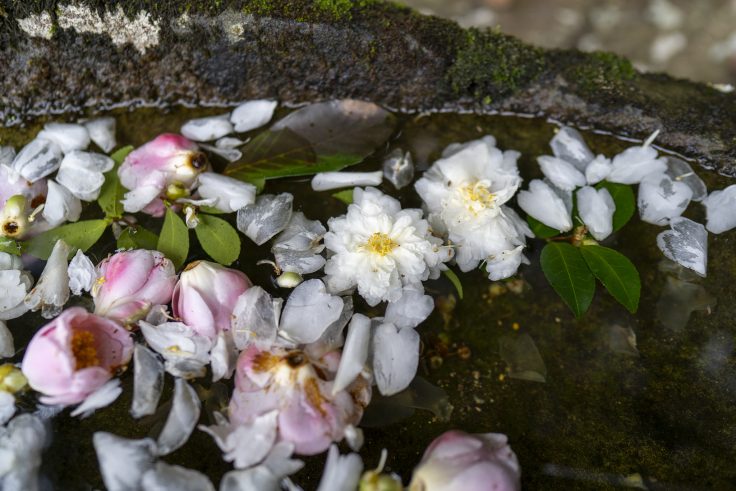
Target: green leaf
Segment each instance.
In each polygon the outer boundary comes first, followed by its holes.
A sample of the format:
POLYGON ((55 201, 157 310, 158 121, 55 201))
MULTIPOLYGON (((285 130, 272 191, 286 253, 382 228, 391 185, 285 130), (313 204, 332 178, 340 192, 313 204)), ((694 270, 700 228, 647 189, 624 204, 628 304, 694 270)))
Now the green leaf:
POLYGON ((641 287, 639 274, 636 268, 629 259, 615 250, 597 245, 580 246, 580 251, 589 268, 605 287, 611 295, 632 313, 637 311, 639 302, 641 287))
POLYGON ((20 256, 22 252, 21 244, 14 240, 6 237, 0 237, 0 252, 3 252, 18 256, 20 256))
POLYGON ((448 278, 455 288, 458 294, 459 299, 462 300, 463 298, 463 287, 461 282, 459 278, 453 270, 449 269, 443 271, 443 274, 448 278))
POLYGON ((120 183, 117 171, 120 165, 128 154, 133 150, 133 146, 125 146, 114 153, 110 156, 115 162, 115 166, 108 172, 104 174, 105 181, 102 187, 97 202, 108 218, 117 218, 121 217, 124 211, 121 201, 126 190, 120 183))
POLYGON ((117 249, 137 249, 156 250, 157 246, 158 238, 154 233, 140 226, 128 227, 123 230, 117 241, 117 249))
POLYGON ((202 247, 209 256, 220 264, 229 265, 239 257, 241 246, 240 238, 236 230, 226 221, 211 215, 199 214, 199 222, 195 230, 196 235, 202 247))
POLYGON ((188 255, 189 247, 189 230, 182 219, 172 210, 168 208, 165 215, 164 221, 157 244, 156 249, 161 252, 172 261, 177 269, 182 266, 188 255))
POLYGON ((551 242, 546 245, 542 251, 540 259, 543 273, 553 288, 571 309, 578 318, 590 307, 595 291, 595 279, 578 248, 567 243, 551 242))
POLYGON ((53 247, 58 240, 63 240, 75 250, 80 249, 85 252, 98 241, 109 224, 109 220, 99 219, 66 224, 44 232, 32 238, 26 242, 26 252, 41 259, 48 259, 53 247))
POLYGON ((535 237, 544 239, 549 238, 560 235, 561 232, 542 223, 528 214, 526 218, 532 232, 534 233, 535 237))
POLYGON ((613 232, 618 231, 631 219, 636 209, 636 201, 632 187, 629 185, 603 181, 596 185, 596 189, 604 188, 608 190, 612 197, 616 206, 616 209, 613 216, 613 232))
POLYGON ((346 189, 333 194, 332 193, 332 197, 336 198, 344 203, 349 205, 349 204, 353 203, 353 189, 346 189))

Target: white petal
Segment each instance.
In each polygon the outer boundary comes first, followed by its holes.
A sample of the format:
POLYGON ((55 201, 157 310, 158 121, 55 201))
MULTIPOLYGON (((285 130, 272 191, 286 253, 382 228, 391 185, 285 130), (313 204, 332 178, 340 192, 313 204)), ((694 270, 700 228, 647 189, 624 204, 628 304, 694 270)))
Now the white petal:
POLYGON ((88 417, 98 409, 106 407, 114 402, 122 392, 119 379, 112 379, 87 397, 84 401, 71 412, 71 416, 75 417, 81 415, 82 419, 88 417))
POLYGON ((578 170, 583 171, 591 160, 593 160, 593 154, 578 131, 569 127, 561 127, 550 142, 553 153, 557 158, 567 161, 574 165, 578 170))
POLYGON ((224 378, 229 379, 232 375, 236 365, 239 353, 237 348, 234 343, 233 334, 229 331, 221 331, 218 335, 210 354, 210 360, 214 383, 224 378))
POLYGON ((75 150, 81 150, 87 148, 90 143, 90 136, 88 130, 84 126, 79 124, 59 123, 48 123, 43 127, 45 128, 38 133, 37 138, 42 138, 52 141, 58 145, 65 154, 75 150))
POLYGON ((127 439, 105 432, 96 432, 93 436, 93 442, 99 463, 104 484, 108 491, 138 491, 144 473, 153 467, 154 457, 156 450, 156 443, 150 438, 138 440, 127 439))
POLYGON ((555 157, 545 156, 541 156, 537 159, 543 173, 555 186, 565 191, 572 191, 577 187, 584 186, 586 182, 585 176, 573 164, 555 157))
POLYGON ((234 109, 230 116, 230 120, 234 126, 235 132, 246 132, 264 125, 270 121, 277 105, 277 101, 263 100, 256 100, 243 103, 234 109))
POLYGON ((47 181, 48 191, 46 200, 42 215, 51 227, 55 227, 68 221, 73 222, 78 221, 81 214, 82 208, 81 201, 63 186, 52 180, 47 181))
POLYGON ((237 228, 259 246, 261 245, 282 231, 289 222, 292 212, 293 196, 289 193, 284 193, 277 195, 264 195, 258 196, 254 204, 250 204, 237 211, 237 228))
POLYGON ((109 157, 103 154, 78 150, 74 150, 66 154, 61 163, 60 170, 67 168, 72 168, 85 170, 93 172, 104 173, 110 171, 114 166, 114 161, 109 157))
POLYGON ((667 157, 667 175, 671 177, 674 181, 685 183, 692 191, 692 200, 700 202, 707 196, 707 187, 701 178, 695 173, 690 165, 681 159, 674 157, 667 157))
POLYGON ((359 455, 354 453, 346 455, 340 455, 336 445, 334 444, 329 448, 326 464, 317 491, 353 491, 357 488, 363 469, 363 463, 359 455))
POLYGON ((193 119, 186 122, 181 128, 181 134, 187 138, 194 141, 201 142, 211 141, 227 135, 233 132, 233 127, 228 119, 229 115, 225 114, 216 116, 193 119))
POLYGON ((362 429, 354 426, 355 425, 348 425, 345 429, 345 440, 352 451, 358 452, 362 447, 365 441, 364 438, 364 434, 362 429))
POLYGON ((251 343, 261 347, 269 347, 275 340, 277 335, 278 323, 282 303, 281 299, 274 299, 259 286, 253 286, 239 296, 234 308, 231 326, 235 343, 238 349, 243 349, 251 343))
POLYGON ((371 324, 371 320, 367 317, 361 314, 355 314, 352 319, 348 328, 348 332, 338 368, 333 384, 332 393, 334 395, 348 387, 364 369, 368 356, 370 344, 371 324))
POLYGON ((707 198, 702 201, 706 209, 707 222, 706 227, 712 233, 719 234, 732 229, 736 227, 736 183, 722 190, 717 190, 710 193, 707 198))
POLYGON ((529 187, 529 191, 519 191, 517 200, 519 205, 525 212, 549 227, 562 231, 569 231, 572 227, 572 221, 564 202, 554 191, 550 186, 540 180, 531 180, 529 187))
POLYGON ((70 247, 62 240, 58 240, 55 244, 50 256, 36 285, 28 294, 25 299, 26 306, 33 311, 41 309, 43 317, 49 319, 58 315, 68 300, 70 295, 67 257, 70 252, 70 247))
POLYGON ((505 250, 486 259, 485 269, 488 273, 489 280, 496 281, 508 278, 514 275, 522 262, 528 263, 523 254, 524 245, 520 245, 512 249, 505 250))
POLYGON ((245 144, 248 140, 242 140, 238 138, 232 137, 224 137, 219 139, 215 143, 215 147, 219 149, 233 149, 241 146, 245 144))
POLYGON ((101 188, 105 180, 103 173, 109 170, 113 167, 114 163, 110 158, 100 154, 78 151, 74 151, 67 154, 62 161, 60 168, 56 176, 56 181, 67 189, 75 196, 85 201, 93 201, 97 199, 101 188))
POLYGON ((84 292, 89 292, 97 279, 97 272, 95 266, 92 262, 81 250, 77 250, 75 255, 70 262, 68 267, 69 281, 69 287, 74 295, 80 295, 84 292))
POLYGON ((221 480, 219 491, 279 491, 281 488, 279 484, 280 478, 274 475, 272 471, 265 466, 258 466, 245 470, 237 470, 226 473, 221 480))
POLYGON ((15 355, 15 350, 13 337, 5 322, 0 321, 0 358, 9 358, 15 355))
POLYGON ((0 429, 0 473, 3 491, 30 491, 39 489, 38 473, 42 460, 42 451, 46 445, 49 434, 48 430, 42 419, 32 414, 21 414, 13 419, 4 427, 0 429))
POLYGON ((133 397, 130 411, 133 418, 138 418, 155 413, 162 392, 164 381, 164 368, 163 364, 153 352, 141 344, 136 344, 133 357, 134 380, 133 397))
POLYGON ((233 148, 220 148, 216 146, 204 144, 200 144, 201 148, 206 151, 221 157, 229 162, 236 162, 242 158, 242 153, 240 150, 233 148))
POLYGON ((201 403, 196 392, 187 382, 182 379, 176 379, 173 399, 171 409, 164 426, 157 440, 157 456, 164 456, 169 454, 184 445, 189 438, 199 419, 201 407, 201 403))
POLYGON ((651 174, 660 174, 667 170, 667 164, 665 159, 659 158, 656 150, 649 146, 635 146, 627 149, 613 158, 611 172, 607 178, 607 181, 626 184, 634 184, 638 183, 647 176, 651 174))
MULTIPOLYGON (((0 425, 4 425, 12 418, 16 411, 14 395, 4 391, 0 391, 0 425)), ((0 462, 0 483, 2 482, 3 468, 5 468, 4 463, 0 462)), ((2 453, 0 453, 0 460, 3 459, 2 453)), ((0 452, 2 452, 2 448, 0 446, 0 452)))
POLYGON ((300 212, 294 212, 286 228, 275 239, 271 250, 277 264, 282 271, 306 274, 316 272, 324 266, 326 260, 321 254, 325 246, 321 243, 326 230, 318 220, 309 220, 300 212))
POLYGON ((315 359, 319 359, 329 352, 342 347, 344 343, 343 331, 352 317, 354 312, 352 296, 347 296, 343 297, 344 304, 340 317, 327 328, 319 340, 304 347, 306 352, 315 359))
POLYGON ((5 252, 0 252, 0 270, 19 270, 23 268, 23 263, 21 257, 16 255, 5 252))
POLYGON ((585 174, 586 180, 589 185, 594 185, 608 177, 612 169, 611 160, 602 155, 597 155, 588 165, 585 169, 585 174))
POLYGON ((671 230, 660 233, 657 237, 657 245, 666 257, 676 262, 684 267, 689 268, 705 278, 707 269, 707 232, 703 225, 683 217, 675 217, 670 222, 671 230))
POLYGON ((206 172, 199 175, 198 180, 199 185, 198 191, 201 197, 205 199, 213 199, 215 207, 224 212, 228 213, 236 211, 250 204, 255 203, 256 195, 256 188, 254 185, 212 172, 206 172))
POLYGON ((276 440, 278 424, 278 411, 274 410, 259 416, 250 424, 244 424, 236 425, 225 423, 210 427, 200 425, 199 429, 211 435, 224 454, 223 459, 228 462, 232 462, 236 469, 244 469, 259 463, 265 459, 274 445, 276 440))
POLYGON ((15 159, 16 153, 14 148, 10 146, 0 146, 0 165, 10 167, 14 159, 15 159))
POLYGON ((412 328, 417 326, 425 320, 431 313, 434 309, 434 300, 429 296, 415 290, 405 289, 400 299, 395 302, 391 302, 387 306, 384 318, 385 322, 394 324, 398 328, 402 329, 407 327, 412 328))
POLYGON ((33 183, 47 176, 55 171, 59 168, 61 162, 62 154, 61 148, 55 143, 46 139, 36 138, 22 148, 13 161, 12 166, 14 171, 18 173, 26 180, 33 183))
POLYGON ((609 236, 613 230, 612 218, 615 211, 615 204, 608 190, 604 188, 599 190, 589 186, 585 186, 577 191, 577 199, 578 211, 583 222, 596 240, 603 240, 609 236))
POLYGON ((666 174, 649 175, 642 180, 639 186, 637 201, 640 217, 643 221, 657 225, 666 225, 670 219, 681 215, 687 207, 692 196, 692 189, 683 182, 673 180, 666 174))
POLYGON ((203 376, 210 359, 209 353, 213 342, 207 337, 197 334, 191 327, 179 322, 165 322, 155 326, 145 322, 139 322, 139 326, 149 346, 164 357, 166 370, 173 375, 189 379, 203 376))
POLYGON ((139 212, 145 208, 149 204, 158 197, 162 190, 155 186, 142 186, 133 190, 126 192, 122 201, 123 206, 125 211, 129 213, 134 213, 139 212))
POLYGON ((396 149, 390 153, 384 161, 382 167, 384 177, 398 190, 408 185, 412 182, 415 172, 414 164, 410 152, 405 153, 400 149, 396 149))
POLYGON ((142 476, 141 491, 214 491, 215 489, 209 478, 198 471, 174 465, 170 465, 163 462, 158 462, 142 476))
POLYGON ((13 269, 0 271, 0 320, 10 320, 19 317, 28 311, 28 307, 25 303, 25 299, 29 290, 32 285, 32 277, 28 272, 13 269))
POLYGON ((91 139, 97 146, 105 152, 108 153, 116 146, 116 135, 115 137, 116 121, 114 117, 103 117, 84 122, 84 125, 87 129, 91 139))
POLYGON ((304 462, 300 460, 291 458, 294 451, 294 444, 286 442, 278 442, 271 450, 264 460, 263 465, 269 468, 274 475, 282 478, 297 472, 304 466, 304 462))
POLYGON ((317 341, 329 325, 338 320, 342 312, 343 306, 342 298, 327 293, 324 283, 318 279, 313 279, 304 282, 294 289, 287 301, 282 314, 279 333, 288 339, 296 343, 305 344, 317 341))
POLYGON ((383 171, 376 171, 374 172, 329 172, 319 173, 314 176, 311 182, 312 189, 315 191, 323 191, 340 188, 360 186, 376 186, 380 185, 383 179, 383 171))
POLYGON ((372 342, 373 360, 373 369, 375 380, 381 394, 390 395, 397 393, 406 388, 414 378, 418 366, 420 337, 413 328, 407 328, 399 330, 392 324, 381 324, 375 329, 372 342))

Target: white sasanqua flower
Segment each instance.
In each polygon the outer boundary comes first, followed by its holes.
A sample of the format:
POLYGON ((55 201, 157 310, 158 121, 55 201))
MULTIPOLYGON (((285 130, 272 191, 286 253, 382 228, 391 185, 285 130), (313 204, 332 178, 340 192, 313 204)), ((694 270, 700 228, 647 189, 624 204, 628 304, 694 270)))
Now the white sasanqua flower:
POLYGON ((414 185, 429 212, 429 220, 435 231, 445 233, 451 243, 457 245, 455 260, 462 271, 469 271, 477 267, 481 261, 487 261, 491 280, 498 280, 514 274, 522 258, 521 250, 525 244, 523 228, 516 225, 517 215, 505 205, 515 194, 521 182, 516 164, 519 152, 511 151, 503 152, 495 147, 495 140, 489 136, 453 148, 454 152, 438 160, 414 185), (512 258, 516 266, 509 268, 507 258, 512 258))
POLYGON ((451 249, 442 247, 442 240, 431 235, 428 222, 422 218, 421 209, 401 209, 399 201, 373 188, 354 188, 354 201, 349 207, 346 215, 330 218, 324 240, 325 246, 332 254, 325 266, 325 280, 330 291, 336 294, 356 287, 359 293, 372 307, 382 301, 394 302, 400 298, 404 287, 410 286, 423 292, 422 281, 438 277, 444 262, 452 258, 451 249))

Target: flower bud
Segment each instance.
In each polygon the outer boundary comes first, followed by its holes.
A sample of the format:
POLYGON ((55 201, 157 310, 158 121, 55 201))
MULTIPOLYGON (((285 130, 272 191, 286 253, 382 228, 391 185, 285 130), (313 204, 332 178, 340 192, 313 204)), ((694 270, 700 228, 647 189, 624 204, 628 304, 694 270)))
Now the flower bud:
POLYGON ((155 216, 161 216, 166 211, 161 197, 173 200, 189 195, 198 175, 208 168, 208 160, 195 143, 180 135, 172 134, 163 134, 128 154, 118 170, 121 184, 129 190, 123 201, 125 211, 132 213, 142 211, 155 216))
POLYGON ((0 391, 7 392, 11 394, 14 394, 24 389, 27 385, 27 380, 20 369, 14 365, 9 363, 0 365, 0 391))
POLYGON ((284 272, 276 278, 277 285, 281 288, 294 288, 300 284, 304 281, 303 277, 299 273, 291 272, 284 272))
POLYGON ((520 469, 516 456, 507 443, 507 436, 500 434, 469 434, 459 431, 448 431, 433 441, 427 449, 419 465, 415 468, 409 491, 481 491, 491 489, 498 491, 518 491, 520 487, 520 469))
POLYGON ((22 195, 14 195, 5 202, 5 206, 0 214, 0 235, 15 239, 19 239, 23 237, 29 226, 26 198, 22 195))
POLYGON ((251 282, 245 274, 239 271, 222 266, 216 263, 205 261, 197 261, 188 265, 182 273, 179 280, 174 289, 172 301, 172 311, 174 316, 193 329, 199 334, 214 340, 221 331, 229 330, 234 307, 239 296, 251 286, 251 282))
POLYGON ((176 281, 175 267, 161 252, 138 249, 134 250, 119 252, 103 260, 97 267, 97 280, 91 291, 95 305, 95 314, 109 318, 125 324, 131 324, 145 317, 152 307, 156 305, 169 304, 176 281))
POLYGON ((28 345, 22 363, 22 370, 31 388, 44 395, 40 398, 42 403, 69 405, 79 403, 111 379, 116 372, 127 365, 132 356, 134 344, 129 333, 114 321, 89 313, 80 307, 72 307, 63 312, 51 322, 38 330, 28 345))

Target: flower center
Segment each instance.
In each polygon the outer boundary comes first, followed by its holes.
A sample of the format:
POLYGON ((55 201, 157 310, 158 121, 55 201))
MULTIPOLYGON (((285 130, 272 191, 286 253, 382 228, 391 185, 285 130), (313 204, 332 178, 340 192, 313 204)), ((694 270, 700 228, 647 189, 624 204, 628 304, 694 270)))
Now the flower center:
POLYGON ((383 256, 389 255, 388 254, 399 245, 391 239, 387 234, 381 233, 373 233, 365 245, 370 252, 383 256))
POLYGON ((93 334, 87 331, 77 331, 72 335, 71 344, 72 352, 76 363, 75 370, 80 370, 89 367, 99 365, 99 360, 95 344, 95 339, 93 334))
POLYGON ((463 195, 468 202, 468 208, 473 211, 479 208, 484 209, 493 206, 496 198, 494 194, 490 192, 487 185, 482 182, 475 182, 477 183, 467 185, 462 188, 463 195))

